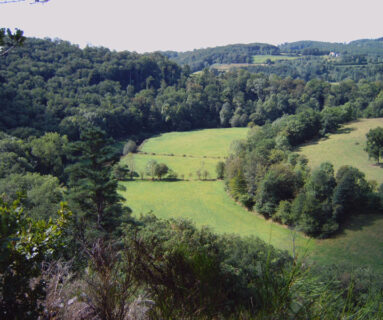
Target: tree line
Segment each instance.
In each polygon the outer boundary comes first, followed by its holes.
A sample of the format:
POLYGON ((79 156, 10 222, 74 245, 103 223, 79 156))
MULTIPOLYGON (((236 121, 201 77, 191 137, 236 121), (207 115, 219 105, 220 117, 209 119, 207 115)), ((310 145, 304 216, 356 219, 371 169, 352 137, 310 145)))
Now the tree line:
MULTIPOLYGON (((349 121, 353 119, 352 113, 339 109, 340 114, 329 120, 327 110, 320 112, 309 110, 293 115, 285 116, 261 127, 254 127, 251 131, 247 140, 238 142, 236 150, 228 159, 225 166, 225 177, 227 187, 234 198, 250 209, 254 208, 266 217, 287 225, 308 235, 321 238, 326 238, 337 232, 350 215, 374 211, 381 211, 383 207, 383 186, 377 187, 376 181, 367 181, 364 173, 351 166, 342 166, 336 173, 331 163, 325 162, 312 170, 308 167, 308 161, 304 156, 293 152, 292 148, 302 143, 321 136, 336 129, 342 121, 349 121)), ((381 151, 381 134, 374 134, 382 131, 380 127, 373 130, 367 135, 368 141, 366 148, 372 155, 378 159, 381 151), (374 147, 376 141, 380 142, 379 146, 374 147)))

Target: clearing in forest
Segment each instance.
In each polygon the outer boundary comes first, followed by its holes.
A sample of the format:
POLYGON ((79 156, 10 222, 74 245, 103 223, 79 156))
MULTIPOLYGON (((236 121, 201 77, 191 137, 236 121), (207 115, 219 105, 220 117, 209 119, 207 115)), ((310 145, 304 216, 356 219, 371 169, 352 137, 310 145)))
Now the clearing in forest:
MULTIPOLYGON (((145 170, 147 164, 150 160, 154 160, 158 163, 164 163, 171 169, 178 174, 178 178, 183 180, 184 179, 192 180, 197 179, 196 173, 198 169, 202 173, 205 169, 209 174, 208 179, 216 178, 216 165, 218 161, 226 161, 223 157, 221 159, 213 158, 208 158, 189 156, 185 156, 185 157, 177 155, 171 156, 159 155, 143 154, 139 153, 134 155, 135 167, 135 171, 139 173, 145 170)), ((128 162, 126 157, 121 160, 122 164, 128 162)))
POLYGON ((375 119, 362 119, 343 126, 336 134, 332 134, 327 138, 312 142, 298 148, 296 151, 306 156, 309 160, 309 164, 311 168, 315 168, 323 162, 328 161, 333 164, 335 170, 344 165, 349 165, 357 168, 366 174, 366 180, 376 180, 379 184, 383 183, 383 170, 373 159, 369 159, 367 154, 364 150, 366 143, 366 135, 369 130, 379 126, 383 128, 383 118, 377 118, 375 119))
POLYGON ((168 154, 178 155, 208 157, 224 157, 228 155, 230 144, 233 140, 245 139, 249 128, 228 128, 226 129, 208 129, 185 132, 174 132, 162 134, 156 137, 146 140, 140 150, 141 152, 154 153, 160 155, 170 155, 168 154))
MULTIPOLYGON (((222 181, 200 181, 195 174, 191 177, 187 174, 199 169, 202 161, 204 161, 204 167, 211 173, 208 179, 215 178, 215 165, 217 161, 224 161, 225 152, 233 139, 245 137, 247 129, 238 130, 228 129, 213 129, 211 139, 200 139, 209 135, 207 130, 166 134, 146 141, 142 149, 146 152, 156 152, 162 155, 141 154, 135 154, 136 168, 143 168, 150 159, 165 163, 180 175, 184 175, 184 181, 150 181, 148 177, 143 181, 139 180, 123 182, 126 190, 121 192, 136 216, 152 212, 160 218, 188 218, 198 226, 208 226, 217 233, 235 233, 243 236, 252 235, 256 236, 280 249, 292 252, 294 232, 283 226, 265 219, 257 213, 248 211, 233 201, 226 192, 222 181), (200 138, 199 143, 195 143, 191 137, 200 138), (185 153, 188 143, 192 144, 190 150, 185 153), (171 153, 175 155, 169 156, 163 155, 171 153), (213 156, 222 158, 209 158, 213 156), (217 143, 213 140, 217 138, 217 143), (187 156, 183 157, 184 152, 187 156)), ((376 215, 362 215, 351 218, 341 233, 330 239, 322 240, 311 239, 300 233, 295 233, 295 241, 296 251, 302 256, 306 251, 308 258, 321 264, 342 263, 355 266, 366 265, 378 271, 383 271, 383 253, 381 249, 383 245, 383 217, 376 215)), ((381 120, 373 119, 378 122, 364 120, 345 126, 345 133, 356 124, 359 129, 351 130, 348 135, 362 128, 366 132, 381 120)), ((364 153, 361 140, 358 146, 359 153, 364 153)), ((334 162, 336 168, 342 165, 341 161, 334 162)), ((358 138, 366 134, 360 132, 358 138)), ((318 160, 318 164, 323 161, 332 159, 318 160)), ((315 143, 316 147, 324 142, 315 143)), ((332 141, 332 136, 326 141, 332 141)))
POLYGON ((295 56, 279 55, 278 55, 257 55, 253 56, 253 63, 256 64, 265 64, 269 60, 273 62, 279 61, 282 60, 294 60, 300 57, 295 56))
MULTIPOLYGON (((221 181, 180 181, 176 182, 156 181, 141 181, 137 180, 122 183, 127 188, 122 194, 126 199, 134 214, 137 215, 153 212, 157 217, 166 219, 173 218, 186 218, 191 220, 199 227, 204 226, 208 226, 214 231, 218 233, 235 233, 244 236, 255 235, 278 248, 291 251, 293 232, 283 226, 264 219, 263 217, 255 213, 250 212, 246 210, 230 198, 224 189, 224 183, 221 181)), ((300 249, 305 250, 315 242, 299 234, 298 233, 296 244, 300 249)))

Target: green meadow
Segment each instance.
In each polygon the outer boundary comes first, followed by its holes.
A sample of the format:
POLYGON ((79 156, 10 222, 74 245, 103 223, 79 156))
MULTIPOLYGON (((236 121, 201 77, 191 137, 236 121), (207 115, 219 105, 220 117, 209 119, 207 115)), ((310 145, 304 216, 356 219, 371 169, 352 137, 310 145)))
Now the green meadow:
MULTIPOLYGON (((191 220, 198 226, 208 226, 217 233, 235 233, 246 236, 249 235, 255 235, 279 248, 288 250, 292 250, 292 231, 278 224, 266 220, 261 216, 255 213, 247 211, 238 204, 232 200, 224 190, 224 183, 221 181, 180 181, 176 182, 146 181, 123 182, 126 189, 122 194, 127 200, 127 203, 136 215, 152 212, 157 216, 164 219, 173 218, 186 218, 191 220)), ((312 241, 299 234, 297 240, 297 245, 304 250, 312 241)))
POLYGON ((223 157, 228 155, 231 141, 241 139, 245 139, 249 128, 228 128, 226 129, 209 129, 186 132, 174 132, 162 134, 158 136, 145 141, 140 149, 143 152, 159 154, 168 154, 207 157, 223 157))
MULTIPOLYGON (((121 192, 135 216, 152 212, 160 218, 188 218, 198 226, 208 226, 217 233, 236 233, 244 236, 254 235, 278 248, 292 252, 294 232, 283 226, 265 219, 255 212, 249 212, 232 200, 226 192, 222 181, 196 181, 196 175, 189 179, 188 173, 200 168, 202 160, 206 170, 214 172, 210 178, 215 178, 215 165, 219 159, 210 157, 224 157, 232 140, 245 137, 247 130, 216 129, 208 131, 204 130, 185 133, 169 133, 146 141, 142 149, 145 152, 153 152, 157 154, 135 154, 136 168, 143 168, 150 159, 165 163, 180 175, 183 174, 188 181, 177 181, 173 182, 161 181, 139 180, 123 182, 126 190, 121 192), (199 143, 194 143, 189 135, 200 138, 199 143), (213 133, 210 139, 203 138, 209 132, 213 133), (186 154, 185 146, 190 146, 186 154), (204 158, 205 152, 210 156, 204 158), (163 155, 172 153, 174 156, 163 155)), ((367 214, 352 218, 340 233, 331 239, 321 240, 311 239, 300 233, 295 233, 295 246, 298 253, 317 263, 324 264, 342 263, 355 266, 366 265, 378 271, 383 271, 383 224, 383 216, 367 214)), ((314 166, 324 161, 332 161, 337 169, 346 158, 365 157, 366 163, 360 162, 359 168, 369 167, 374 170, 379 169, 374 177, 377 181, 383 178, 377 175, 381 169, 373 165, 363 150, 363 138, 369 129, 382 123, 382 118, 355 122, 345 126, 341 133, 333 135, 327 139, 304 146, 298 151, 306 154, 310 160, 310 164, 314 166), (345 150, 332 158, 327 158, 325 154, 330 149, 335 151, 341 147, 345 150), (349 146, 355 149, 347 156, 347 145, 345 141, 349 141, 349 146), (322 146, 330 142, 336 145, 322 146), (322 151, 316 151, 314 147, 320 147, 322 151), (308 153, 306 148, 310 148, 308 153)))
MULTIPOLYGON (((231 199, 224 190, 223 181, 182 181, 176 182, 138 181, 124 182, 126 189, 122 194, 133 211, 135 216, 151 212, 160 218, 182 218, 191 219, 198 227, 208 226, 217 233, 235 233, 243 236, 254 235, 278 248, 292 252, 294 232, 283 226, 265 219, 257 213, 247 211, 231 199)), ((301 256, 306 256, 309 260, 322 264, 328 264, 341 263, 356 266, 367 265, 376 270, 383 271, 383 222, 383 217, 375 215, 363 215, 352 218, 341 233, 334 238, 323 240, 317 240, 306 237, 300 233, 296 233, 295 245, 297 253, 301 256)))
MULTIPOLYGON (((180 179, 182 175, 186 179, 190 180, 197 179, 196 172, 198 170, 202 171, 207 170, 209 174, 209 179, 216 178, 216 165, 218 161, 224 161, 223 157, 221 160, 214 158, 192 157, 183 157, 178 155, 172 156, 157 155, 145 154, 135 154, 134 157, 136 172, 146 171, 145 170, 146 165, 150 160, 154 160, 158 163, 164 163, 171 169, 177 173, 180 179)), ((123 157, 121 161, 122 163, 126 163, 126 157, 123 157)))
POLYGON ((328 161, 333 163, 335 170, 344 165, 350 165, 357 168, 366 174, 367 180, 376 180, 379 184, 383 183, 383 171, 381 167, 377 165, 373 159, 369 159, 367 154, 364 150, 366 142, 366 135, 370 129, 375 128, 379 126, 383 127, 383 118, 375 119, 364 119, 353 122, 342 127, 337 134, 332 134, 327 138, 312 142, 300 147, 296 151, 306 156, 309 160, 309 165, 313 168, 319 166, 321 162, 328 161))
POLYGON ((283 60, 293 60, 299 58, 295 56, 277 55, 256 55, 254 56, 253 57, 253 63, 256 64, 262 64, 266 63, 267 60, 269 60, 273 62, 283 60))

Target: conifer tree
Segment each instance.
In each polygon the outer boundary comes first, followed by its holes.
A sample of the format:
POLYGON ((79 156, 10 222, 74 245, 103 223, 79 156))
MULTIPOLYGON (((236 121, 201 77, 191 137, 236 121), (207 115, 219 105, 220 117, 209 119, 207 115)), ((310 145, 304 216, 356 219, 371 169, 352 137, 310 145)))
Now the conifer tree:
POLYGON ((112 175, 112 171, 113 165, 119 160, 119 155, 112 146, 114 142, 113 139, 107 138, 105 132, 98 128, 88 128, 82 132, 80 140, 72 144, 72 157, 77 160, 75 163, 68 168, 69 176, 69 188, 68 200, 74 212, 76 227, 79 236, 84 240, 90 240, 100 236, 104 237, 117 231, 118 227, 130 211, 127 207, 122 207, 122 202, 123 198, 117 193, 118 181, 112 175))

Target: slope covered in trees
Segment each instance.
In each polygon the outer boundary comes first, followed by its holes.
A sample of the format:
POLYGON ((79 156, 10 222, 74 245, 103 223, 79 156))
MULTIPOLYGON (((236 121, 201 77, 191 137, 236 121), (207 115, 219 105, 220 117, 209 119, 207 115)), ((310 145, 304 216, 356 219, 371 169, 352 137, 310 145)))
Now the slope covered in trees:
POLYGON ((254 208, 266 217, 298 229, 311 236, 325 238, 337 232, 350 215, 371 211, 382 212, 382 197, 381 188, 377 189, 377 182, 367 181, 364 173, 357 168, 349 165, 347 159, 339 166, 341 159, 337 159, 338 165, 338 170, 334 171, 334 166, 324 158, 322 163, 311 171, 308 166, 308 161, 306 157, 292 152, 292 147, 299 145, 310 137, 317 137, 323 130, 323 122, 315 112, 304 112, 299 114, 284 117, 260 128, 254 128, 247 141, 226 161, 226 183, 233 197, 249 208, 254 208))
POLYGON ((207 70, 198 75, 190 76, 188 72, 158 53, 141 55, 127 52, 113 52, 104 48, 79 48, 62 41, 28 39, 23 47, 11 52, 0 60, 0 99, 2 107, 0 114, 0 129, 18 137, 39 136, 46 132, 57 132, 75 140, 79 138, 81 129, 92 123, 106 131, 109 136, 119 139, 132 135, 149 134, 166 131, 178 130, 182 131, 199 128, 246 126, 250 123, 261 125, 269 120, 273 121, 285 114, 293 114, 307 108, 320 111, 326 107, 346 107, 354 114, 375 117, 381 113, 381 98, 382 82, 375 82, 346 80, 335 85, 319 79, 306 81, 263 74, 254 74, 240 70, 219 75, 207 70))
MULTIPOLYGON (((316 136, 333 132, 341 123, 361 116, 376 117, 382 114, 382 82, 347 80, 334 85, 318 79, 308 81, 239 71, 218 75, 208 70, 192 76, 188 67, 181 67, 159 53, 145 54, 114 52, 104 48, 79 48, 63 41, 27 39, 23 47, 10 51, 0 59, 0 189, 1 194, 0 318, 15 319, 12 310, 25 306, 30 317, 126 319, 133 310, 152 318, 287 318, 304 319, 314 314, 319 318, 338 318, 373 309, 373 316, 379 314, 380 295, 362 284, 354 290, 353 283, 331 282, 331 289, 319 285, 326 281, 327 271, 321 272, 322 279, 302 279, 306 266, 259 240, 215 235, 207 229, 198 230, 186 221, 162 221, 151 216, 140 219, 133 219, 117 192, 118 180, 129 174, 131 180, 135 172, 117 164, 119 150, 114 139, 132 139, 125 149, 126 153, 145 137, 159 132, 200 128, 249 126, 255 128, 247 143, 235 145, 235 154, 226 164, 226 180, 235 197, 249 207, 255 202, 264 212, 272 214, 279 200, 283 201, 281 220, 291 218, 288 202, 299 191, 296 208, 303 204, 313 204, 314 220, 310 213, 311 207, 303 205, 304 219, 298 221, 308 234, 326 235, 335 230, 338 217, 344 218, 351 206, 377 204, 377 194, 355 168, 343 168, 334 178, 331 165, 324 165, 320 172, 310 175, 306 169, 304 159, 285 158, 288 149, 316 136), (64 199, 74 214, 61 218, 54 215, 64 199), (319 288, 314 297, 310 292, 312 287, 319 288), (304 283, 304 288, 296 287, 293 283, 304 283), (250 180, 249 186, 252 193, 245 193, 250 180), (329 193, 333 200, 329 208, 329 193), (327 220, 320 218, 324 211, 327 220), (323 190, 323 181, 329 182, 323 190), (279 181, 283 187, 278 191, 279 181)), ((162 180, 170 171, 165 164, 152 162, 148 169, 154 179, 162 180)), ((339 280, 342 274, 332 273, 339 280)))
POLYGON ((316 50, 325 54, 332 52, 342 53, 359 54, 379 55, 383 55, 383 38, 379 38, 377 39, 361 39, 349 42, 350 43, 337 43, 314 41, 300 41, 282 44, 278 46, 282 52, 291 53, 307 54, 312 50, 316 50))
POLYGON ((353 41, 349 43, 335 43, 315 41, 301 41, 282 44, 278 46, 263 44, 231 45, 206 49, 199 49, 188 52, 164 52, 170 59, 182 65, 189 65, 192 71, 197 71, 212 66, 217 70, 223 69, 212 65, 216 64, 223 64, 226 70, 233 68, 243 68, 256 73, 274 74, 284 77, 289 77, 303 79, 307 81, 318 78, 328 81, 337 82, 348 78, 358 81, 362 79, 375 80, 382 80, 383 56, 383 40, 379 39, 364 39, 353 41), (252 64, 254 55, 266 55, 271 54, 279 59, 271 59, 262 65, 252 64), (287 56, 292 56, 296 59, 287 59, 277 60, 287 56))

